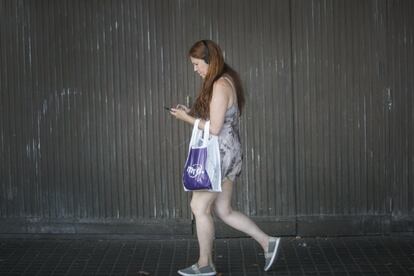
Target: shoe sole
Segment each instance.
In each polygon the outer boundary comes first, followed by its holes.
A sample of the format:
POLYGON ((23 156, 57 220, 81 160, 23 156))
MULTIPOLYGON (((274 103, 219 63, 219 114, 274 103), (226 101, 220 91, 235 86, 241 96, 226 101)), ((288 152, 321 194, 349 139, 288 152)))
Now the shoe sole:
POLYGON ((178 271, 177 270, 178 274, 185 276, 192 276, 197 275, 208 276, 212 276, 216 275, 216 272, 203 273, 199 274, 189 274, 184 272, 178 271))
POLYGON ((271 267, 273 263, 276 259, 279 251, 280 239, 279 237, 276 243, 275 248, 275 249, 272 256, 270 261, 267 267, 264 268, 264 271, 268 271, 271 267))

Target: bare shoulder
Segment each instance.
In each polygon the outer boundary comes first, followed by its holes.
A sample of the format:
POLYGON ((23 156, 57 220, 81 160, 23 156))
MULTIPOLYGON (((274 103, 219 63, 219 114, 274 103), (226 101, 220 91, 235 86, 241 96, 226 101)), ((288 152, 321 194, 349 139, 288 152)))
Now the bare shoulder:
POLYGON ((232 88, 232 87, 229 82, 229 81, 222 77, 223 78, 220 78, 216 81, 214 82, 213 89, 213 95, 215 91, 222 91, 219 93, 223 93, 224 92, 227 96, 231 96, 232 88))
POLYGON ((221 78, 217 80, 214 84, 213 89, 213 98, 217 99, 221 98, 224 102, 227 102, 227 108, 230 108, 233 104, 236 98, 235 93, 235 91, 233 91, 233 85, 231 82, 231 80, 226 77, 221 77, 221 78))

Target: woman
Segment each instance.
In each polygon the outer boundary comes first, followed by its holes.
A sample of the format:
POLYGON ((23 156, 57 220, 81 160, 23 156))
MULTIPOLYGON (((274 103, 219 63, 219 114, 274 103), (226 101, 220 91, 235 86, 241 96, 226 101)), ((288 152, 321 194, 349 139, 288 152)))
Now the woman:
POLYGON ((217 216, 230 226, 249 235, 259 243, 265 252, 265 272, 269 269, 275 260, 280 242, 280 238, 271 237, 266 234, 249 218, 245 215, 231 208, 231 199, 234 182, 241 171, 242 159, 242 150, 239 135, 239 119, 244 103, 244 97, 240 79, 237 73, 224 62, 222 52, 218 45, 210 40, 202 40, 195 43, 189 51, 189 56, 196 72, 203 78, 203 82, 200 93, 191 109, 182 105, 171 109, 170 113, 178 119, 193 125, 197 117, 201 119, 198 128, 203 129, 206 120, 210 120, 210 133, 218 136, 221 160, 222 176, 222 192, 218 193, 205 191, 193 191, 191 203, 191 209, 195 217, 197 235, 199 246, 199 258, 197 263, 187 268, 177 271, 182 275, 216 275, 212 254, 214 234, 214 225, 211 213, 212 209, 217 216))

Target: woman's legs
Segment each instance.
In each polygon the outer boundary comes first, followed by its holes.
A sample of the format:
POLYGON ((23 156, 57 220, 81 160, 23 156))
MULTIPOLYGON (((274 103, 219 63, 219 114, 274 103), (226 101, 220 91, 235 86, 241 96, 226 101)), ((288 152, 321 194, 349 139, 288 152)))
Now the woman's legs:
POLYGON ((211 210, 212 204, 216 198, 218 193, 209 192, 201 191, 194 191, 192 197, 191 204, 191 208, 196 220, 196 228, 198 241, 200 250, 198 264, 200 268, 213 263, 212 258, 212 251, 214 236, 214 224, 213 219, 211 214, 211 210))
POLYGON ((259 228, 250 218, 243 214, 237 211, 234 211, 231 206, 231 200, 233 188, 233 182, 227 179, 222 183, 222 192, 218 194, 216 199, 214 203, 214 210, 215 214, 227 224, 232 227, 238 230, 247 234, 257 241, 262 247, 266 253, 270 237, 259 228))

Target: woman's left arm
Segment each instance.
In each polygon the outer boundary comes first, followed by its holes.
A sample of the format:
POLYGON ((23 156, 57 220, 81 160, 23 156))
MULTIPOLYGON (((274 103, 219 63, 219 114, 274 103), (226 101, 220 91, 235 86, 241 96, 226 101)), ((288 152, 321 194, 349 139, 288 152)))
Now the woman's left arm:
POLYGON ((222 128, 224 121, 226 111, 229 103, 229 99, 231 91, 226 83, 223 79, 219 79, 213 86, 213 92, 212 99, 210 103, 210 133, 214 135, 218 135, 222 128))

